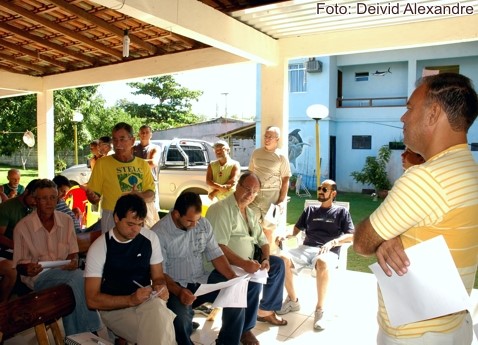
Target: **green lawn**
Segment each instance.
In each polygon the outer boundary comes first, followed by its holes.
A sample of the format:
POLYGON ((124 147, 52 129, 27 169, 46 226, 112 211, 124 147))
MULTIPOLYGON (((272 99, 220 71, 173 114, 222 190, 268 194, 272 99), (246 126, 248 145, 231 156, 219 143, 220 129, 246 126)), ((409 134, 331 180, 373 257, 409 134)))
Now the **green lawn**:
MULTIPOLYGON (((373 198, 369 195, 354 193, 348 193, 344 192, 342 193, 338 193, 337 197, 337 201, 346 201, 350 203, 350 212, 355 225, 357 224, 362 220, 372 213, 381 203, 381 199, 378 201, 373 201, 373 198)), ((370 257, 366 258, 358 255, 354 252, 352 247, 349 248, 347 263, 347 269, 355 271, 366 272, 371 272, 368 266, 376 261, 375 257, 370 257)), ((287 221, 289 225, 295 224, 295 223, 303 210, 304 206, 304 202, 306 198, 297 196, 294 192, 290 192, 289 195, 291 199, 288 205, 287 221)), ((311 197, 307 199, 315 199, 311 197)))
MULTIPOLYGON (((337 195, 337 201, 346 201, 350 202, 350 212, 355 225, 372 213, 381 203, 381 199, 375 201, 368 195, 356 193, 348 193, 344 192, 337 195)), ((354 271, 365 272, 371 272, 368 266, 376 261, 376 257, 363 257, 356 254, 351 246, 348 252, 347 265, 347 269, 354 271)), ((305 198, 298 197, 294 192, 290 192, 289 195, 291 199, 288 205, 287 223, 293 226, 303 210, 305 198)), ((478 289, 478 274, 475 277, 474 289, 478 289)), ((308 199, 314 199, 312 197, 308 199)))

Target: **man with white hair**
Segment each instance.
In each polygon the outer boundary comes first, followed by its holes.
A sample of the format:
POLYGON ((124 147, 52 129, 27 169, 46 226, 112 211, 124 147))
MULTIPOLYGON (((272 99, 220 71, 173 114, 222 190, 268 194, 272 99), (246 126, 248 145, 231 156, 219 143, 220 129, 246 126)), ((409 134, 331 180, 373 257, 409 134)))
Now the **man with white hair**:
POLYGON ((291 172, 289 161, 287 155, 278 148, 278 144, 280 136, 280 128, 273 126, 266 127, 264 138, 264 146, 253 151, 249 165, 249 170, 253 172, 259 177, 261 184, 261 188, 260 192, 250 206, 255 213, 257 217, 262 223, 263 230, 270 244, 273 245, 274 241, 274 233, 276 225, 264 219, 267 212, 272 204, 279 206, 282 214, 285 206, 291 172))

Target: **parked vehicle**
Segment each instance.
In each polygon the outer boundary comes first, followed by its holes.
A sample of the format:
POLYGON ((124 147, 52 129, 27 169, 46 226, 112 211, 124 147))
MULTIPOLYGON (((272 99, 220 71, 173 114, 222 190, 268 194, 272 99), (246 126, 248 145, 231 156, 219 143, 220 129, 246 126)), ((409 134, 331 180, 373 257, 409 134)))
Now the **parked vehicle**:
MULTIPOLYGON (((172 140, 152 140, 151 142, 161 147, 162 152, 159 165, 160 167, 158 181, 160 204, 160 208, 168 210, 174 206, 174 202, 179 195, 188 191, 200 194, 207 194, 209 189, 206 183, 206 175, 207 167, 211 160, 215 157, 213 148, 211 143, 202 140, 190 139, 174 139, 172 140)), ((61 173, 72 181, 79 184, 86 184, 90 178, 91 170, 84 163, 70 167, 61 173)))

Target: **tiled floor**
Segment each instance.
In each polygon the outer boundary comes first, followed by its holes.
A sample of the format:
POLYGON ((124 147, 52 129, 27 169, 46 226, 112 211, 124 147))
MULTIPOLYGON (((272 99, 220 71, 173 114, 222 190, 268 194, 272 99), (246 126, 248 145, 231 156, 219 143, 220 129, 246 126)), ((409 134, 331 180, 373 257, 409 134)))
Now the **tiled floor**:
MULTIPOLYGON (((301 345, 312 344, 330 345, 343 344, 368 345, 376 344, 377 323, 376 318, 377 305, 376 290, 376 280, 372 274, 337 270, 331 282, 325 316, 328 321, 326 330, 318 332, 313 330, 313 317, 316 301, 316 294, 315 279, 305 272, 296 277, 296 287, 301 305, 301 311, 284 315, 289 325, 278 327, 258 322, 253 332, 263 345, 284 343, 301 345)), ((194 319, 201 324, 200 328, 193 334, 192 338, 196 345, 214 345, 217 334, 220 327, 220 314, 214 322, 205 320, 205 317, 198 316, 194 319)), ((472 314, 478 323, 478 290, 474 290, 472 295, 473 303, 472 314)), ((474 345, 478 344, 475 338, 474 345)))
MULTIPOLYGON (((288 325, 279 327, 258 322, 253 332, 262 344, 273 344, 285 342, 289 344, 358 344, 356 340, 361 339, 360 344, 373 344, 377 328, 375 318, 375 312, 377 308, 375 283, 371 275, 348 271, 336 271, 330 286, 328 299, 329 303, 325 310, 324 317, 328 320, 326 329, 320 332, 313 331, 313 321, 316 302, 316 295, 315 278, 310 277, 310 271, 304 271, 294 280, 301 305, 300 311, 287 314, 282 316, 288 321, 288 325)), ((193 334, 192 338, 196 345, 207 345, 214 344, 220 325, 220 315, 214 322, 206 321, 201 315, 194 319, 201 324, 200 329, 193 334)))
MULTIPOLYGON (((325 317, 328 321, 327 328, 321 332, 313 331, 313 314, 316 302, 315 278, 312 278, 308 272, 302 272, 296 279, 296 287, 301 304, 301 311, 284 315, 289 324, 281 327, 274 327, 267 324, 258 322, 253 332, 263 345, 284 343, 301 345, 310 344, 332 345, 341 344, 370 345, 375 344, 377 330, 376 313, 377 308, 376 295, 376 283, 373 275, 359 272, 336 270, 330 285, 328 302, 325 317)), ((214 321, 207 321, 203 315, 197 315, 194 320, 200 323, 199 329, 193 334, 192 338, 196 345, 214 345, 220 325, 220 313, 214 321)), ((33 330, 28 330, 5 342, 5 345, 34 345, 36 342, 33 330)), ((472 314, 478 329, 478 290, 474 290, 472 294, 472 314)), ((478 340, 475 339, 474 345, 478 345, 478 340)))

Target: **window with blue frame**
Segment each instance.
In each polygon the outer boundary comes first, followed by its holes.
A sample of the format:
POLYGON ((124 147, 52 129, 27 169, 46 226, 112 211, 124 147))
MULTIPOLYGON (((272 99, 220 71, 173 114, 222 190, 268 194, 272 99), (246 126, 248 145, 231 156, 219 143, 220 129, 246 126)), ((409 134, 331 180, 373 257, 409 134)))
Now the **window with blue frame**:
POLYGON ((306 73, 305 64, 301 63, 294 63, 289 65, 289 91, 292 93, 303 92, 307 92, 307 86, 306 73))

